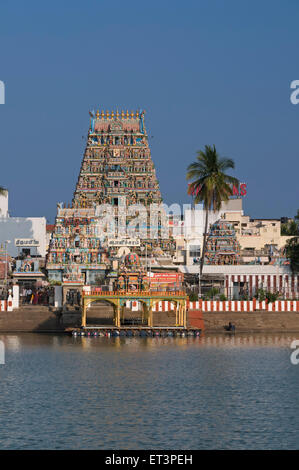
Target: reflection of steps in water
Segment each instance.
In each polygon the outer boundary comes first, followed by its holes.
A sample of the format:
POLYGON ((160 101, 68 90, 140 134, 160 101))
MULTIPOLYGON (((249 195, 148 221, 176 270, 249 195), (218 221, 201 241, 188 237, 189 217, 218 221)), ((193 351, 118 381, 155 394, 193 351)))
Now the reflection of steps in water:
POLYGON ((146 338, 151 339, 158 338, 162 338, 166 340, 174 340, 177 338, 184 338, 187 340, 198 340, 200 345, 210 347, 237 348, 248 348, 264 347, 266 348, 285 347, 289 348, 291 343, 297 337, 282 335, 262 335, 258 334, 254 335, 215 335, 205 336, 200 329, 194 329, 190 330, 186 329, 182 329, 156 328, 158 329, 144 328, 137 329, 131 328, 126 329, 108 328, 100 328, 96 330, 86 328, 83 330, 72 330, 72 337, 85 339, 90 338, 137 338, 146 338))
POLYGON ((270 334, 262 334, 258 333, 250 335, 242 334, 237 334, 226 333, 222 334, 214 334, 202 336, 202 344, 209 346, 218 346, 241 347, 283 347, 290 347, 291 342, 296 338, 293 336, 282 334, 281 335, 277 334, 272 335, 270 334))
POLYGON ((121 329, 115 328, 108 329, 102 328, 95 330, 92 328, 86 328, 79 330, 72 330, 72 336, 77 337, 91 337, 95 338, 102 337, 140 337, 149 338, 161 337, 165 338, 188 337, 199 338, 201 334, 201 330, 192 329, 185 329, 175 328, 177 329, 169 328, 165 328, 141 328, 137 329, 131 328, 128 329, 122 328, 121 329))

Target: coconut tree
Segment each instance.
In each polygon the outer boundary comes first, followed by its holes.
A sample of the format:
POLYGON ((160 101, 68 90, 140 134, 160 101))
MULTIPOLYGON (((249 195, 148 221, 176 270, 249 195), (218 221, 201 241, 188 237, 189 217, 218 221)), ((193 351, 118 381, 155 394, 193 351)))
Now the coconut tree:
POLYGON ((208 217, 211 210, 215 212, 220 210, 222 201, 226 202, 233 193, 233 185, 237 186, 239 182, 237 178, 227 175, 226 170, 235 168, 233 159, 220 157, 217 152, 215 146, 206 145, 204 150, 197 151, 197 160, 188 166, 186 178, 192 181, 189 185, 188 190, 188 194, 193 195, 195 203, 203 203, 205 211, 205 224, 203 244, 200 262, 200 277, 202 274, 206 249, 206 244, 208 225, 208 217))

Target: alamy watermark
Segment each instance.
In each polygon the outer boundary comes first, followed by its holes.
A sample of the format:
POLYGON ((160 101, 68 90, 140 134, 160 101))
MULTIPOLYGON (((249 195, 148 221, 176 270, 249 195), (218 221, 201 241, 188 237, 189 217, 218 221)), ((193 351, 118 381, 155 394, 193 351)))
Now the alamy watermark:
POLYGON ((5 86, 4 82, 0 80, 0 104, 5 104, 5 86))
POLYGON ((294 90, 291 94, 290 96, 290 100, 293 105, 297 105, 299 102, 299 80, 293 80, 290 85, 290 88, 294 90))
POLYGON ((0 365, 4 365, 5 363, 5 347, 4 342, 0 340, 0 365))
MULTIPOLYGON (((176 203, 169 205, 162 203, 153 203, 147 206, 141 203, 129 204, 126 196, 118 196, 118 206, 107 203, 94 205, 95 215, 97 219, 97 234, 102 241, 116 237, 136 239, 168 239, 172 236, 185 236, 190 229, 189 224, 184 224, 183 219, 184 215, 187 211, 191 211, 191 204, 185 204, 182 206, 176 203)), ((81 209, 64 208, 62 203, 58 203, 58 219, 82 217, 82 213, 81 209)), ((200 226, 202 217, 202 210, 197 206, 192 217, 192 226, 200 226)))
POLYGON ((290 358, 291 364, 296 365, 298 365, 299 363, 299 340, 293 340, 290 346, 292 350, 293 348, 294 350, 291 354, 290 358))

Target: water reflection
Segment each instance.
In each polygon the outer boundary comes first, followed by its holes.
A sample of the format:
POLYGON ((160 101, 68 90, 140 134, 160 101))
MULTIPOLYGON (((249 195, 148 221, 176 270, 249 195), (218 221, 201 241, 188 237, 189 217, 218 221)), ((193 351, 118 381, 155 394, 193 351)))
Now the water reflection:
POLYGON ((297 396, 299 381, 299 368, 290 364, 290 345, 295 336, 287 334, 267 334, 205 335, 200 338, 188 337, 183 338, 73 337, 64 335, 16 334, 0 336, 6 347, 6 364, 0 367, 0 449, 74 448, 135 449, 163 449, 263 448, 268 449, 299 448, 299 402, 297 396))
POLYGON ((101 347, 117 349, 125 347, 133 349, 155 349, 164 346, 169 346, 182 348, 186 346, 203 347, 245 348, 260 347, 289 347, 293 340, 298 339, 299 335, 291 334, 265 334, 261 333, 249 334, 204 334, 200 337, 127 337, 123 336, 119 337, 72 337, 67 335, 37 334, 32 334, 5 334, 0 335, 0 339, 4 342, 7 350, 16 352, 20 352, 22 348, 30 347, 31 348, 43 346, 57 348, 68 348, 72 346, 80 347, 83 350, 101 347))

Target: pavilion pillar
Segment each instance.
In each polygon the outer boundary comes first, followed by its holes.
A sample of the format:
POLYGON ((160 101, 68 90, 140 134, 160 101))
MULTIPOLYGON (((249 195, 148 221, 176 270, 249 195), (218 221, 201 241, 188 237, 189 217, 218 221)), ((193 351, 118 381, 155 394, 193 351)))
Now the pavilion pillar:
POLYGON ((83 298, 82 307, 81 324, 82 327, 86 327, 86 314, 87 306, 85 298, 83 298))
POLYGON ((148 310, 148 325, 149 327, 153 327, 153 315, 152 306, 150 306, 148 310))
POLYGON ((120 319, 121 309, 119 303, 118 303, 116 307, 116 327, 118 327, 118 329, 121 325, 121 317, 120 319))
POLYGON ((185 301, 182 307, 183 313, 183 324, 184 328, 187 328, 187 312, 186 303, 185 301))
POLYGON ((182 307, 180 302, 179 301, 178 312, 178 326, 182 326, 182 307))

